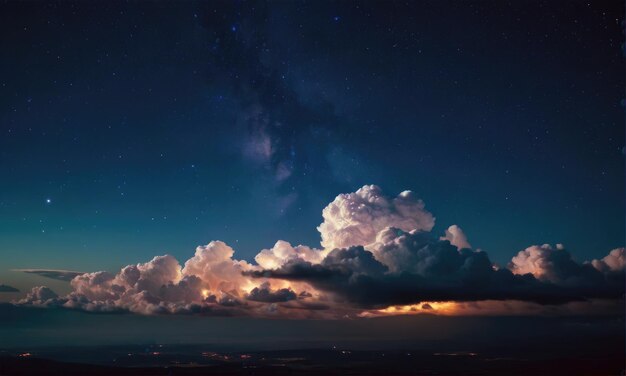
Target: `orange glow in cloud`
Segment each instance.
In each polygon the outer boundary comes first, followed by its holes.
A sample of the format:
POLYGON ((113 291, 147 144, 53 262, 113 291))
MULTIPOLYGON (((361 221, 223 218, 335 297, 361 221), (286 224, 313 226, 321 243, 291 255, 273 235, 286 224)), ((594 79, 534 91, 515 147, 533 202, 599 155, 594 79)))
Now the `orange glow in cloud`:
POLYGON ((619 314, 623 308, 623 301, 595 299, 590 301, 574 302, 558 305, 542 305, 537 303, 511 300, 499 301, 489 300, 466 302, 423 302, 418 304, 397 306, 390 306, 386 308, 361 312, 359 316, 364 318, 404 315, 410 315, 429 314, 449 316, 483 316, 506 315, 533 315, 556 316, 562 315, 619 314))
POLYGON ((433 314, 442 315, 454 315, 458 313, 459 303, 453 302, 423 302, 418 304, 397 306, 397 305, 392 306, 382 309, 362 312, 360 316, 365 317, 392 316, 397 315, 433 314))

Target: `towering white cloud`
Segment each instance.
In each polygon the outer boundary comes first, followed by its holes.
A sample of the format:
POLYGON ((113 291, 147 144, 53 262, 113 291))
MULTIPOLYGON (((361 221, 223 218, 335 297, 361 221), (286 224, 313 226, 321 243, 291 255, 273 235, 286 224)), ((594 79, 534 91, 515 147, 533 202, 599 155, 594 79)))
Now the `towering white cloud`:
POLYGON ((404 191, 394 198, 389 198, 384 195, 380 187, 373 185, 366 185, 353 193, 341 194, 332 202, 324 208, 322 214, 325 221, 317 227, 322 239, 321 244, 325 249, 344 248, 357 245, 366 246, 374 242, 378 233, 388 227, 394 227, 405 231, 418 230, 430 231, 435 223, 435 218, 426 210, 423 201, 417 198, 412 191, 404 191))
POLYGON ((206 288, 215 293, 220 292, 238 291, 243 288, 250 287, 249 280, 241 275, 243 271, 251 269, 253 267, 245 261, 241 261, 233 259, 235 251, 225 243, 218 240, 211 242, 205 246, 197 246, 195 255, 186 262, 183 271, 184 275, 196 275, 206 283, 206 288))

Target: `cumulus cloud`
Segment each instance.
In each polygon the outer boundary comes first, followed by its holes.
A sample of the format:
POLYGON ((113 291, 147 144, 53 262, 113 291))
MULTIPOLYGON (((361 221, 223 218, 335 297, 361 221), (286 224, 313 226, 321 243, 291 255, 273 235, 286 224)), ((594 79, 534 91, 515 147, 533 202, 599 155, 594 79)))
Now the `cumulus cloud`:
POLYGON ((8 285, 2 284, 0 284, 0 293, 7 292, 19 292, 20 290, 14 287, 8 285))
POLYGON ((334 201, 324 208, 322 214, 325 221, 317 227, 322 239, 321 244, 326 249, 343 248, 358 245, 366 246, 374 242, 378 233, 388 227, 394 227, 405 231, 418 230, 430 231, 435 223, 435 219, 430 212, 424 209, 424 203, 412 191, 404 191, 394 198, 389 198, 384 195, 380 187, 373 185, 366 185, 355 192, 337 196, 334 201))
POLYGON ((547 280, 555 281, 560 280, 571 274, 578 266, 571 258, 568 252, 563 252, 563 245, 557 244, 556 248, 548 244, 542 245, 533 245, 521 251, 515 256, 514 256, 509 264, 509 269, 516 274, 531 274, 537 278, 547 280))
POLYGON ((624 248, 614 249, 605 258, 578 263, 562 245, 531 246, 517 253, 506 268, 496 268, 485 252, 473 250, 459 226, 450 226, 443 237, 438 238, 429 232, 434 224, 434 217, 425 210, 423 202, 407 190, 394 198, 386 197, 377 186, 365 186, 354 193, 340 195, 323 211, 324 221, 319 228, 324 249, 317 249, 302 245, 295 246, 280 240, 270 248, 261 250, 255 257, 256 264, 234 259, 235 250, 220 240, 196 248, 194 255, 182 265, 171 255, 158 256, 147 262, 125 266, 118 272, 76 273, 71 280, 72 293, 60 297, 47 287, 37 287, 16 303, 38 306, 53 306, 97 312, 127 311, 144 314, 250 315, 260 317, 333 318, 395 314, 462 312, 507 312, 508 306, 534 312, 548 305, 566 306, 582 311, 581 304, 592 301, 589 313, 616 306, 597 302, 620 300, 624 292, 624 248), (489 301, 478 309, 473 303, 489 301))
POLYGON ((27 304, 37 306, 43 306, 56 305, 57 303, 58 295, 53 291, 47 287, 43 286, 37 286, 27 293, 26 297, 17 303, 23 304, 27 304))
POLYGON ((410 272, 429 277, 437 277, 456 272, 463 268, 484 271, 492 271, 491 263, 484 252, 465 251, 454 246, 447 241, 435 240, 430 233, 419 231, 405 232, 399 229, 390 227, 385 229, 378 234, 376 243, 371 247, 371 251, 377 259, 386 266, 392 272, 410 272))
POLYGON ((460 249, 463 248, 473 248, 468 241, 466 236, 463 231, 459 226, 455 225, 451 225, 445 231, 445 236, 441 237, 440 240, 447 240, 453 245, 460 249))
MULTIPOLYGON (((46 287, 37 287, 18 303, 40 306, 59 306, 96 312, 130 311, 143 314, 208 312, 218 314, 233 310, 224 308, 233 305, 227 293, 218 297, 210 294, 209 285, 197 275, 184 275, 181 266, 175 258, 169 255, 155 257, 149 262, 125 266, 116 275, 104 271, 79 275, 71 281, 73 291, 65 297, 59 297, 46 287)), ((192 257, 191 263, 198 267, 198 260, 192 257)), ((210 250, 210 246, 200 248, 210 250)))
POLYGON ((245 261, 233 260, 234 250, 222 241, 212 241, 208 245, 197 247, 194 256, 186 262, 182 272, 185 275, 195 275, 202 279, 206 284, 206 288, 215 292, 224 291, 236 291, 242 288, 250 287, 249 280, 242 276, 242 272, 253 268, 250 264, 245 261))
POLYGON ((288 242, 280 240, 271 248, 262 250, 255 256, 255 260, 263 269, 275 269, 280 267, 289 261, 296 259, 307 261, 313 263, 320 263, 327 253, 323 250, 316 249, 301 245, 294 247, 288 242))
POLYGON ((545 244, 540 246, 536 245, 526 248, 513 257, 509 265, 510 270, 516 274, 530 274, 540 280, 563 285, 600 284, 605 283, 605 276, 606 272, 617 271, 623 274, 624 268, 623 262, 621 266, 615 260, 613 253, 604 258, 615 264, 616 269, 605 268, 602 260, 594 260, 596 265, 600 268, 593 267, 593 263, 579 263, 574 260, 571 255, 560 243, 555 248, 548 244, 545 244))
POLYGON ((13 271, 17 271, 31 274, 35 274, 44 277, 57 280, 66 281, 71 281, 75 277, 84 273, 85 272, 71 271, 67 270, 49 269, 13 269, 13 271))
POLYGON ((606 257, 599 260, 595 259, 591 261, 592 266, 603 273, 615 272, 619 272, 624 270, 626 264, 625 247, 613 249, 606 257))

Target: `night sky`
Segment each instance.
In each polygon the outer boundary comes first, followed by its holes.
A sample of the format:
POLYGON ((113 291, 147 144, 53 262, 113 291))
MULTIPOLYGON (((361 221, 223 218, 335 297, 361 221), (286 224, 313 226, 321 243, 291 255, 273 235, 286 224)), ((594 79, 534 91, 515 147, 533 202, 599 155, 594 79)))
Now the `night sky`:
POLYGON ((235 258, 250 260, 262 249, 271 247, 278 239, 319 248, 323 208, 340 193, 353 192, 366 184, 376 184, 392 197, 410 188, 437 218, 433 232, 440 235, 452 223, 461 226, 474 247, 485 250, 494 262, 505 266, 513 254, 533 244, 564 243, 576 261, 600 258, 624 243, 624 71, 622 2, 483 1, 479 2, 305 2, 253 3, 231 2, 2 3, 0 10, 0 96, 2 103, 0 121, 0 282, 26 290, 42 280, 11 269, 38 268, 111 271, 167 253, 185 261, 198 245, 221 239, 236 250, 235 258))

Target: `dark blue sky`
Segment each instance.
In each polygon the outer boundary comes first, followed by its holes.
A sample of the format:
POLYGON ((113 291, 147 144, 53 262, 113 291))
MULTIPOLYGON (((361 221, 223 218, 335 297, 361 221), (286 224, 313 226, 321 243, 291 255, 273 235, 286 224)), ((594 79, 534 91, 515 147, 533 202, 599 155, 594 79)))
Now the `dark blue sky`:
POLYGON ((235 2, 199 3, 3 3, 0 13, 0 40, 3 56, 0 62, 0 229, 1 283, 18 277, 8 269, 30 267, 88 270, 113 269, 169 252, 182 261, 192 255, 195 246, 219 238, 236 248, 236 257, 250 259, 261 249, 270 247, 278 238, 318 247, 322 208, 338 194, 353 191, 365 184, 379 184, 390 196, 411 188, 437 218, 436 233, 455 223, 462 227, 473 245, 489 252, 492 260, 505 264, 515 252, 532 244, 564 243, 579 261, 600 257, 624 243, 624 79, 622 2, 454 2, 288 2, 266 5, 235 2))

